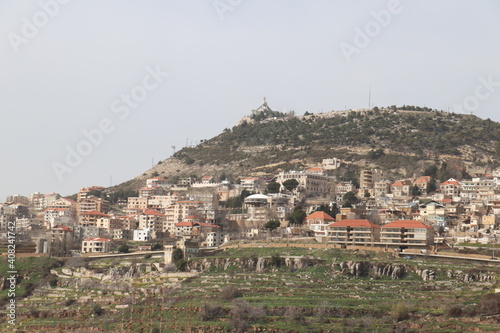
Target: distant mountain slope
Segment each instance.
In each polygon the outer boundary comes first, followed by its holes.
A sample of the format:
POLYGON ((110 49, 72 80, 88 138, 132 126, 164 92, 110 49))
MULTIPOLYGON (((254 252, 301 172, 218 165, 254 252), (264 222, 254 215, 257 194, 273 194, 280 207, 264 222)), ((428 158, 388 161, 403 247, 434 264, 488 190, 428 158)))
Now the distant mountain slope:
MULTIPOLYGON (((378 167, 400 176, 421 172, 425 167, 446 160, 461 160, 470 168, 478 167, 491 168, 497 165, 497 158, 500 151, 500 124, 488 119, 484 120, 475 116, 434 111, 375 110, 346 111, 295 117, 277 113, 268 118, 260 114, 244 117, 240 123, 231 129, 226 129, 221 134, 194 147, 184 148, 136 179, 140 180, 158 174, 165 177, 216 175, 226 177, 245 176, 259 174, 273 174, 280 170, 317 165, 325 158, 337 157, 348 163, 351 173, 365 167, 378 167)), ((350 170, 340 170, 341 177, 350 170)))

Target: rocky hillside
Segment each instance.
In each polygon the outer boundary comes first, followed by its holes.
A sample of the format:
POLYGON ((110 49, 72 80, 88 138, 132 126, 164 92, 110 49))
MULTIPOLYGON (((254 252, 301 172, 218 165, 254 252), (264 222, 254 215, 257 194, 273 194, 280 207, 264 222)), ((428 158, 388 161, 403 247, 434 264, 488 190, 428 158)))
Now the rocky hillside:
POLYGON ((184 148, 135 179, 128 182, 124 186, 133 187, 143 183, 144 179, 156 174, 173 180, 181 176, 197 176, 212 175, 233 180, 238 176, 271 175, 281 170, 319 165, 324 158, 340 158, 345 166, 336 172, 339 176, 348 179, 365 167, 382 168, 395 177, 403 177, 423 173, 425 169, 442 166, 443 160, 454 166, 445 176, 461 177, 476 172, 487 172, 498 165, 500 150, 500 124, 489 119, 484 120, 475 116, 435 111, 418 111, 375 108, 371 110, 334 112, 301 116, 274 114, 270 118, 259 114, 244 118, 231 129, 225 129, 221 134, 194 147, 184 148))

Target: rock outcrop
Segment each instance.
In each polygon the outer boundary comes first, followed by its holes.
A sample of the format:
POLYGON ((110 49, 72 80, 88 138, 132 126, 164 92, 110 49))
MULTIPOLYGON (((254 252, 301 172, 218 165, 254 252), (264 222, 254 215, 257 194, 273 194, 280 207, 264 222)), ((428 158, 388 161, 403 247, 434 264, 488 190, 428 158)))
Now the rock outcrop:
POLYGON ((280 267, 286 267, 292 269, 300 269, 316 265, 323 261, 321 259, 310 257, 304 257, 281 256, 277 257, 269 257, 233 258, 206 258, 189 261, 187 264, 188 271, 195 272, 203 272, 213 267, 225 270, 232 266, 236 266, 246 271, 258 272, 259 273, 270 271, 280 267))
POLYGON ((341 269, 342 274, 346 275, 350 275, 359 277, 366 276, 374 276, 389 277, 393 279, 398 279, 403 278, 406 274, 408 270, 407 266, 403 264, 395 264, 375 262, 363 261, 356 262, 350 261, 346 261, 339 264, 341 269))

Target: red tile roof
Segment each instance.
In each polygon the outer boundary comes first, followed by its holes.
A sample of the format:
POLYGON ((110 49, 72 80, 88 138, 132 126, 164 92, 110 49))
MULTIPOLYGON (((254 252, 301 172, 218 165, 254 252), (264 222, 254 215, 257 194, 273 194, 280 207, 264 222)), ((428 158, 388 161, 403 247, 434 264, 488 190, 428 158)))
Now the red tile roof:
POLYGON ((184 221, 180 222, 179 222, 175 224, 176 227, 191 226, 191 227, 199 223, 184 221))
POLYGON ((101 241, 108 242, 112 240, 109 239, 100 237, 97 237, 93 238, 87 238, 82 241, 101 241))
POLYGON ((454 180, 448 180, 440 184, 440 186, 449 185, 450 185, 460 186, 460 183, 454 180))
POLYGON ((324 171, 324 169, 319 167, 314 167, 306 169, 306 171, 324 171))
POLYGON ((434 230, 433 228, 419 221, 413 220, 399 220, 383 225, 382 228, 424 228, 432 230, 434 230))
POLYGON ((352 227, 363 227, 380 228, 380 227, 365 219, 345 219, 338 222, 330 224, 329 227, 337 227, 341 226, 352 227))
POLYGON ((164 216, 163 214, 158 211, 154 209, 149 209, 145 210, 142 214, 141 212, 141 215, 151 215, 160 216, 164 216))
POLYGON ((55 227, 51 229, 55 229, 57 228, 61 229, 65 231, 72 232, 74 231, 69 227, 64 225, 55 225, 57 226, 53 226, 55 227))
POLYGON ((318 211, 314 212, 305 218, 307 219, 305 220, 312 219, 321 219, 327 221, 335 221, 335 219, 328 214, 322 211, 318 211))
POLYGON ((393 184, 390 185, 393 186, 401 186, 408 185, 412 184, 409 182, 411 181, 405 180, 400 181, 402 180, 398 181, 393 184))
POLYGON ((430 176, 422 176, 418 178, 417 178, 414 183, 426 183, 430 182, 431 178, 430 176))
POLYGON ((94 211, 85 212, 80 214, 81 215, 95 215, 105 217, 109 217, 109 215, 103 213, 96 210, 92 210, 94 211))
POLYGON ((44 210, 45 212, 50 211, 65 211, 69 209, 67 208, 47 208, 44 210))

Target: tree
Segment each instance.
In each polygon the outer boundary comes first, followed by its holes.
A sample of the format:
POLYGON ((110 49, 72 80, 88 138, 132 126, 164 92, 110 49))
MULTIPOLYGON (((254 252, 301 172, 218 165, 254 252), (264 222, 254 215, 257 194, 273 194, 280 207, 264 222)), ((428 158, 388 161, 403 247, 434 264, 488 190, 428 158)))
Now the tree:
POLYGON ((303 211, 301 206, 297 206, 294 210, 287 218, 290 224, 296 224, 301 225, 305 219, 305 217, 308 215, 303 211))
POLYGON ((176 248, 173 252, 172 256, 174 263, 176 263, 184 258, 184 254, 182 250, 180 248, 176 248))
POLYGON ((293 191, 299 184, 299 182, 295 179, 289 179, 284 182, 283 181, 283 186, 289 191, 293 191))
POLYGON ((280 189, 281 185, 279 183, 272 181, 274 182, 270 182, 267 186, 267 192, 270 193, 278 193, 280 189))
POLYGON ((384 150, 381 148, 380 148, 376 150, 371 150, 368 154, 368 158, 375 160, 385 155, 384 150))
POLYGON ((348 192, 343 195, 343 199, 346 203, 350 203, 352 206, 352 204, 357 202, 358 200, 358 199, 355 193, 351 191, 348 192))
POLYGON ((371 196, 368 190, 365 190, 364 195, 365 198, 370 198, 371 196))
POLYGON ((269 221, 265 223, 263 227, 268 230, 272 231, 280 227, 281 223, 277 220, 269 220, 269 221))
POLYGON ((417 196, 421 194, 420 189, 417 185, 415 185, 412 187, 411 194, 413 196, 417 196))
POLYGON ((434 178, 431 178, 431 179, 427 185, 426 190, 427 194, 428 194, 435 191, 436 189, 436 182, 434 178))
POLYGON ((320 205, 316 211, 322 211, 326 213, 332 217, 334 217, 340 212, 336 203, 333 203, 331 209, 329 205, 324 204, 320 205))

